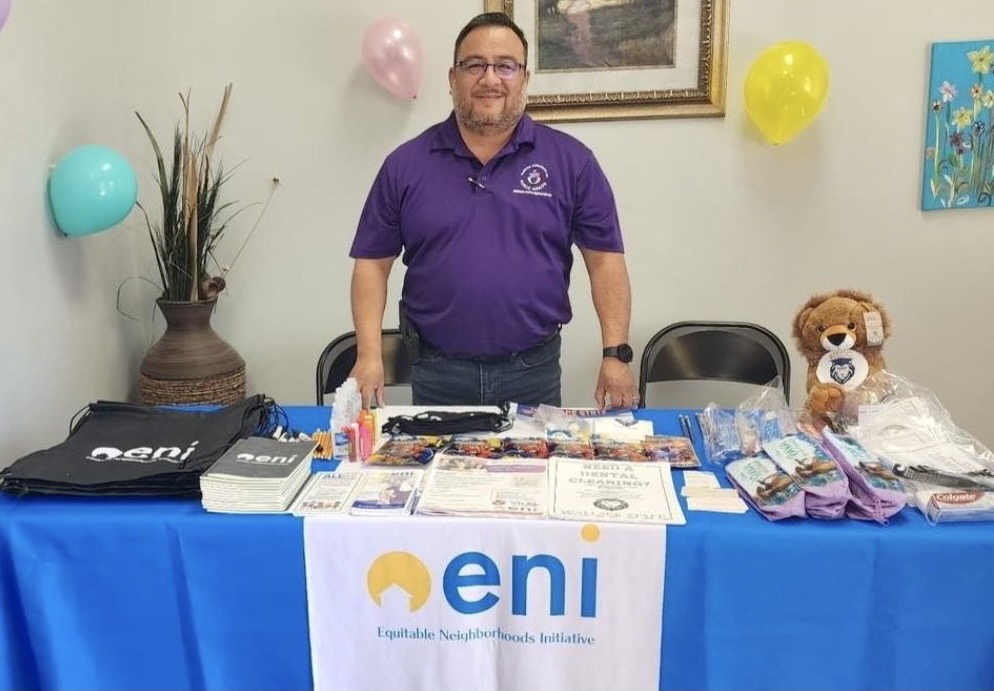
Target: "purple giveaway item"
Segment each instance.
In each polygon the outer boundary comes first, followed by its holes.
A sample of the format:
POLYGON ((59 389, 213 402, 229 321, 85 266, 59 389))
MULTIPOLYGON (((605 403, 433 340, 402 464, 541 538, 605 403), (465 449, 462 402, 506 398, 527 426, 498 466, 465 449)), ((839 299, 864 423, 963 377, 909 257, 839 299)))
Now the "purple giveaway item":
POLYGON ((837 435, 826 429, 823 434, 824 446, 836 460, 849 479, 852 499, 847 507, 847 515, 853 518, 875 521, 886 526, 889 518, 902 510, 907 503, 907 495, 903 483, 881 463, 879 459, 864 448, 855 440, 849 437, 837 435))
POLYGON ((725 467, 728 478, 739 490, 740 494, 758 511, 768 519, 774 521, 794 516, 805 517, 805 496, 798 485, 767 456, 761 454, 730 462, 725 467))
POLYGON ((785 471, 804 491, 807 514, 812 518, 825 519, 837 519, 843 517, 851 496, 848 480, 833 458, 812 439, 803 434, 794 434, 777 439, 769 439, 763 443, 763 449, 778 467, 785 471))

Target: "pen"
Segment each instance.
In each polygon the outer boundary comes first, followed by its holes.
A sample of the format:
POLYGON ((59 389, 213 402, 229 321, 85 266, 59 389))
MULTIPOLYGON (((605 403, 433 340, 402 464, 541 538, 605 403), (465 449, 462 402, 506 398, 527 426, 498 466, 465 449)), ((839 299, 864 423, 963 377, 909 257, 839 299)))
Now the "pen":
POLYGON ((701 412, 697 412, 696 417, 697 425, 703 439, 709 434, 711 429, 709 419, 701 412))
POLYGON ((684 436, 692 441, 693 439, 690 426, 689 418, 684 414, 679 415, 679 419, 684 436))

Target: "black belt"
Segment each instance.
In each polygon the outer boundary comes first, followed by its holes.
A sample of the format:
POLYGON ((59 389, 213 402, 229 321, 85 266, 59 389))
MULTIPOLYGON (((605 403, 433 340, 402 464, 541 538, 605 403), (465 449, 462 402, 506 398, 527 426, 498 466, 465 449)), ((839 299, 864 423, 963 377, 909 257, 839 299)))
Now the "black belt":
POLYGON ((450 354, 422 340, 422 347, 439 354, 449 359, 461 360, 481 364, 497 364, 509 362, 516 358, 533 354, 545 347, 559 337, 561 327, 557 327, 552 333, 542 339, 539 343, 526 349, 503 354, 483 355, 450 354))

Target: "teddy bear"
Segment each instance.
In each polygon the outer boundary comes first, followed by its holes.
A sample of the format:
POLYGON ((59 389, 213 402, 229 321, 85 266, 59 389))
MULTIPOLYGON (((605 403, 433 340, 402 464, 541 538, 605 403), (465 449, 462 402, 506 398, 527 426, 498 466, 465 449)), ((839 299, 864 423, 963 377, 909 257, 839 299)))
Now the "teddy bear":
POLYGON ((806 384, 807 396, 805 408, 820 427, 828 423, 841 411, 846 394, 856 390, 870 378, 886 368, 882 350, 884 342, 891 334, 891 322, 885 309, 872 295, 856 290, 843 289, 812 296, 800 309, 794 319, 792 334, 797 346, 808 363, 806 384))

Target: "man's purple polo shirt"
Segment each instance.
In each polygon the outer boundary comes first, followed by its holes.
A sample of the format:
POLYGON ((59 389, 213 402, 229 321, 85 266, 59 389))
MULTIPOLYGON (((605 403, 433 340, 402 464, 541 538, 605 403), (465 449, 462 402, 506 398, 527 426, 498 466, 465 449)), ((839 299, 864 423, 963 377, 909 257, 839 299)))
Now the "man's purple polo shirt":
POLYGON ((573 137, 523 117, 505 148, 482 168, 460 137, 454 114, 393 151, 383 163, 363 208, 350 256, 354 258, 382 258, 400 255, 407 268, 402 291, 407 313, 426 341, 450 355, 480 356, 517 352, 535 345, 572 317, 568 295, 573 245, 594 250, 620 252, 624 251, 613 193, 604 174, 590 150, 573 137))

